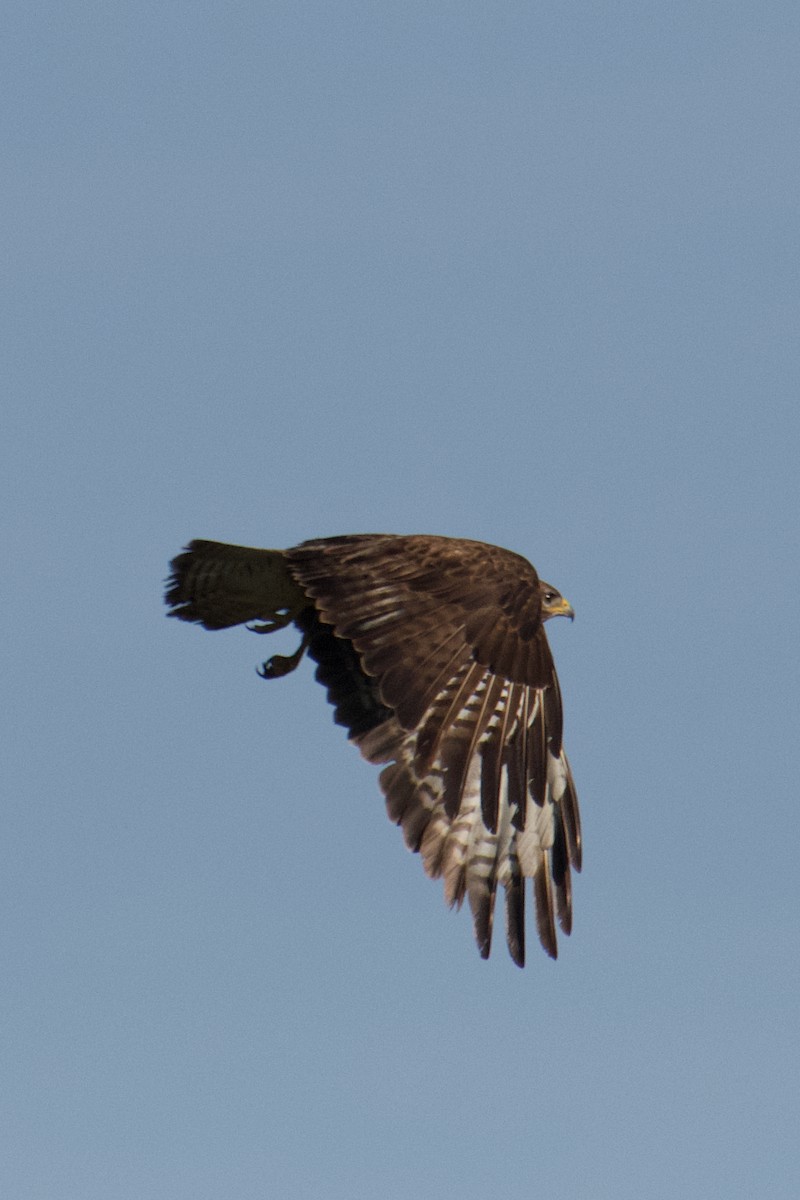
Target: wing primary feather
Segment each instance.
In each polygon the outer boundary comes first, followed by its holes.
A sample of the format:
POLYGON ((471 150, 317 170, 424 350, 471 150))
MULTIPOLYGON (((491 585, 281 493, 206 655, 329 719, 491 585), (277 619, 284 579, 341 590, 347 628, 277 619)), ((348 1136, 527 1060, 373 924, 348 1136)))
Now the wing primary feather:
POLYGON ((481 751, 481 770, 480 787, 481 813, 484 824, 491 833, 497 833, 499 798, 503 761, 504 739, 498 735, 488 738, 481 751))
POLYGON ((570 765, 566 756, 562 750, 561 759, 564 766, 566 775, 566 784, 565 789, 559 801, 570 864, 580 873, 582 865, 582 841, 580 815, 575 788, 570 765))
POLYGON ((474 935, 482 958, 488 959, 490 955, 492 938, 493 920, 497 885, 496 878, 493 877, 488 881, 486 891, 472 906, 474 929, 474 935))
POLYGON ((444 770, 444 783, 443 802, 446 815, 452 820, 458 816, 465 782, 469 766, 466 739, 452 736, 444 741, 439 756, 439 760, 444 770))
POLYGON ((557 958, 557 941, 554 921, 552 883, 548 866, 547 855, 544 855, 534 876, 534 886, 537 927, 540 940, 543 947, 550 957, 557 958))
POLYGON ((549 685, 544 691, 544 703, 547 738, 550 752, 556 757, 560 755, 562 744, 563 716, 560 687, 555 671, 553 669, 549 685))
POLYGON ((515 709, 518 705, 519 689, 517 685, 509 684, 497 727, 493 730, 482 748, 481 789, 481 807, 482 817, 487 829, 493 833, 497 833, 498 809, 505 750, 508 739, 508 732, 516 715, 515 709))
POLYGON ((454 730, 448 735, 443 747, 442 759, 447 765, 445 777, 445 810, 449 816, 455 816, 460 810, 467 778, 479 743, 490 721, 503 688, 503 682, 491 676, 485 686, 477 711, 472 718, 472 728, 467 742, 465 735, 466 731, 454 730))
POLYGON ((551 851, 551 867, 555 898, 556 914, 559 926, 566 935, 570 935, 572 924, 571 901, 571 882, 567 846, 560 810, 555 813, 555 824, 554 841, 551 851))
POLYGON ((545 802, 547 790, 547 734, 543 709, 542 694, 540 691, 532 724, 529 729, 527 762, 528 768, 527 776, 531 794, 537 804, 541 807, 545 802))
POLYGON ((506 935, 508 949, 514 963, 521 968, 525 966, 525 912, 524 879, 517 874, 510 881, 506 887, 505 905, 506 913, 506 935))
POLYGON ((415 764, 420 775, 427 771, 439 752, 443 740, 449 732, 454 722, 463 708, 467 699, 473 692, 485 671, 478 663, 472 663, 467 669, 450 700, 444 713, 440 716, 434 707, 431 711, 419 735, 418 742, 423 741, 426 747, 426 758, 420 762, 419 757, 415 764))
MULTIPOLYGON (((531 701, 532 694, 532 689, 526 687, 523 692, 522 709, 518 734, 519 746, 516 758, 518 777, 513 778, 513 789, 511 773, 509 777, 510 800, 513 791, 514 807, 512 821, 518 832, 524 831, 527 813, 527 799, 531 752, 530 745, 531 710, 532 706, 531 701)), ((538 701, 534 698, 533 706, 534 718, 538 701)))

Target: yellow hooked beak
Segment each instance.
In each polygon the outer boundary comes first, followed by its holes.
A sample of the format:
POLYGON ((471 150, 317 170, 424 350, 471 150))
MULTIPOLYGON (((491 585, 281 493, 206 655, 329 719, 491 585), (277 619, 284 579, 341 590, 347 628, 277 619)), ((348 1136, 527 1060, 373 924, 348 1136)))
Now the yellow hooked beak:
POLYGON ((564 597, 560 597, 549 605, 544 605, 543 612, 546 617, 560 616, 569 617, 570 620, 574 620, 574 610, 568 601, 564 597))

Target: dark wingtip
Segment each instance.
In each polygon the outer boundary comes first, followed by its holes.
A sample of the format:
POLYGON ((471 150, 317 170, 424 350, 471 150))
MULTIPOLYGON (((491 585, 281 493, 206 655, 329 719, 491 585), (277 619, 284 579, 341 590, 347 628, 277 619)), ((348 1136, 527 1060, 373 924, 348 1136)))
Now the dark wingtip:
POLYGON ((536 913, 537 929, 540 941, 547 954, 555 960, 558 954, 554 914, 554 900, 552 882, 549 873, 549 865, 546 861, 542 861, 534 877, 534 890, 536 913))
POLYGON ((525 965, 525 897, 524 880, 517 878, 508 884, 506 891, 506 937, 508 949, 511 957, 515 964, 522 969, 525 965))
POLYGON ((496 886, 496 882, 492 881, 485 893, 476 898, 470 895, 470 904, 473 913, 474 935, 482 959, 489 959, 492 941, 496 886))

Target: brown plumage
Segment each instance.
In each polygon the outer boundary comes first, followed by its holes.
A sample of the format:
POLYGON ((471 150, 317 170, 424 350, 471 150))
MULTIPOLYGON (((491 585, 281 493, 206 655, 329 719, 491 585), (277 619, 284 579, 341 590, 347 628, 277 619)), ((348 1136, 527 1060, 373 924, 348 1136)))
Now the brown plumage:
POLYGON ((481 955, 489 957, 496 888, 505 888, 506 936, 512 959, 525 965, 524 879, 532 876, 538 936, 549 955, 557 956, 556 922, 567 935, 572 928, 570 868, 581 869, 580 814, 569 764, 562 747, 561 694, 543 624, 552 615, 573 615, 569 604, 522 557, 501 548, 474 541, 430 536, 356 535, 309 541, 287 551, 261 550, 195 540, 173 562, 165 599, 172 615, 214 630, 245 622, 262 634, 294 622, 304 637, 291 657, 273 656, 260 672, 269 679, 293 670, 306 650, 317 663, 317 678, 325 685, 337 719, 368 761, 385 765, 380 778, 390 818, 402 827, 408 848, 420 853, 428 875, 443 878, 446 900, 453 906, 469 901, 481 955))

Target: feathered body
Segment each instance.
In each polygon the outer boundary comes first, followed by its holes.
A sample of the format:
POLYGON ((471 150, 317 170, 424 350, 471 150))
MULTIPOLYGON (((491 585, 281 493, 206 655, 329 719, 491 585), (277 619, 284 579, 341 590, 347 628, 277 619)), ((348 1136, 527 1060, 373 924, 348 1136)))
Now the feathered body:
POLYGON ((568 603, 521 556, 480 542, 431 536, 357 535, 309 541, 287 551, 260 550, 195 540, 173 562, 166 598, 172 615, 216 629, 244 622, 265 633, 294 621, 304 638, 296 655, 265 662, 263 674, 275 677, 294 667, 305 649, 317 663, 317 679, 326 686, 337 719, 368 761, 385 765, 380 778, 390 818, 401 826, 409 849, 420 852, 427 874, 443 878, 446 900, 453 906, 468 900, 481 955, 489 957, 497 886, 505 890, 506 936, 511 957, 521 966, 525 961, 524 879, 532 877, 539 938, 550 956, 557 955, 556 921, 566 934, 572 929, 570 868, 581 869, 580 815, 569 765, 562 747, 561 695, 543 623, 551 615, 573 615, 568 603))

